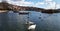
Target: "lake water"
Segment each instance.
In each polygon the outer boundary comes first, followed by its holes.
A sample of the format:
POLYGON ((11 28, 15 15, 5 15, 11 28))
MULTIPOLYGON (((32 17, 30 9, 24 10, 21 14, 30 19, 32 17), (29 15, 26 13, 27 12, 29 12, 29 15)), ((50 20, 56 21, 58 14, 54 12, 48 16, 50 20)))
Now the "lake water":
POLYGON ((29 19, 29 21, 31 21, 35 23, 37 25, 35 31, 60 31, 60 13, 56 13, 50 14, 43 13, 34 11, 30 11, 30 13, 25 15, 24 15, 17 13, 13 13, 11 10, 10 12, 4 13, 0 13, 0 31, 26 31, 25 26, 24 25, 25 21, 29 19), (28 19, 28 17, 29 17, 29 18, 28 19))

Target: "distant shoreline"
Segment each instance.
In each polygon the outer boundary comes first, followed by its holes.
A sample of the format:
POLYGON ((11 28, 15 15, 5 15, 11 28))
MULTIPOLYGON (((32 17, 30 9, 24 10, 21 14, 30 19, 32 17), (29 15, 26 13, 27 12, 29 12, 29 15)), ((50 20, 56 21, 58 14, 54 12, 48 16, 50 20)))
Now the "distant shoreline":
POLYGON ((7 10, 0 10, 0 14, 1 13, 7 12, 7 10))

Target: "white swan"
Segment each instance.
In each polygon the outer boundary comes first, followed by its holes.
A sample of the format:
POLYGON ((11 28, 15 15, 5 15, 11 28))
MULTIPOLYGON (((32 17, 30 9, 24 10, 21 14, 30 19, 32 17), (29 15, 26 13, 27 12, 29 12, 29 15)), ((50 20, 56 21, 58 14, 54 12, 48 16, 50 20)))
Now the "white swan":
POLYGON ((36 28, 36 24, 30 26, 29 25, 28 30, 35 29, 36 28))
POLYGON ((36 24, 33 23, 35 22, 31 22, 29 21, 28 20, 27 25, 29 25, 27 29, 30 30, 34 30, 36 28, 36 24))
POLYGON ((26 28, 29 30, 35 30, 36 26, 37 25, 33 22, 26 20, 26 23, 28 27, 26 28))

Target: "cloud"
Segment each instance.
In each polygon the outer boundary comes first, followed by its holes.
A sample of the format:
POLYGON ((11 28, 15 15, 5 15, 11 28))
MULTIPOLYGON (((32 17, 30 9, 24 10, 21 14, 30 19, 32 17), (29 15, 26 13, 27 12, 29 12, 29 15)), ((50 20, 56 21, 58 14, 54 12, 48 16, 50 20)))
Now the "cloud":
POLYGON ((55 9, 60 8, 60 4, 57 3, 56 5, 56 2, 52 1, 54 0, 46 0, 42 2, 37 2, 34 6, 36 7, 48 9, 55 9))
MULTIPOLYGON (((52 0, 46 0, 41 2, 33 3, 35 2, 30 2, 23 0, 7 0, 7 2, 14 5, 25 6, 30 6, 42 8, 49 9, 55 9, 55 6, 57 7, 56 8, 60 8, 60 4, 57 3, 56 5, 56 2, 55 2, 52 0)), ((0 0, 0 1, 1 1, 2 0, 0 0)))
POLYGON ((24 0, 10 0, 13 1, 26 1, 24 0))
POLYGON ((6 0, 9 1, 26 1, 24 0, 6 0))
POLYGON ((45 4, 44 2, 36 2, 38 3, 34 4, 34 7, 39 7, 45 4))
POLYGON ((53 1, 54 2, 49 2, 47 3, 47 7, 45 8, 50 9, 56 9, 60 8, 60 4, 57 3, 53 1))
POLYGON ((32 6, 33 4, 33 2, 28 2, 24 0, 16 1, 16 2, 9 0, 7 1, 11 4, 22 6, 32 6))
POLYGON ((1 0, 0 0, 1 3, 3 1, 1 0))
POLYGON ((49 9, 55 9, 55 4, 57 3, 53 2, 48 2, 46 8, 49 9))
POLYGON ((23 6, 32 6, 33 4, 33 2, 21 2, 19 3, 18 1, 18 5, 23 6))
POLYGON ((52 0, 44 0, 48 2, 50 1, 54 1, 52 0))
POLYGON ((37 2, 36 5, 43 5, 45 3, 43 2, 37 2))
POLYGON ((60 8, 60 4, 57 4, 56 7, 57 9, 60 8))

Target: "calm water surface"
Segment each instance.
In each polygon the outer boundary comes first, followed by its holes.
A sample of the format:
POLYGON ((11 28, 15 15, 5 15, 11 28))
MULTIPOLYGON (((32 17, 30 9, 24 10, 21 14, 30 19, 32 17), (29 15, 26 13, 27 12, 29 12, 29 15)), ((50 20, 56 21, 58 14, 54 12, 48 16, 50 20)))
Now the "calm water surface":
POLYGON ((14 13, 11 11, 6 13, 0 13, 0 31, 26 31, 25 28, 24 24, 27 18, 27 20, 29 19, 29 21, 35 22, 36 25, 37 25, 35 31, 60 31, 60 13, 54 13, 54 14, 46 14, 47 13, 35 12, 35 11, 30 11, 30 13, 29 14, 23 15, 22 14, 14 13), (28 18, 28 17, 30 17, 28 18), (28 16, 29 15, 29 16, 28 16))

